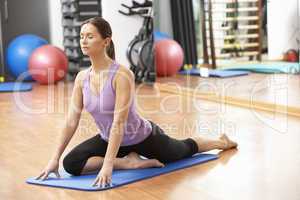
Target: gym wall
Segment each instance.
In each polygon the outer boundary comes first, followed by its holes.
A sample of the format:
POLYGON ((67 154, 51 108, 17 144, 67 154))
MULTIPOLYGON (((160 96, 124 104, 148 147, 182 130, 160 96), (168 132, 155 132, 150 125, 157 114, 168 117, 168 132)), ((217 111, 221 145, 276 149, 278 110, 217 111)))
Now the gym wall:
POLYGON ((268 53, 269 59, 277 59, 282 57, 283 52, 285 52, 289 49, 293 48, 294 49, 298 49, 299 47, 296 40, 297 38, 300 42, 300 21, 300 4, 299 0, 291 0, 279 1, 271 0, 267 2, 267 18, 268 22, 267 26, 268 30, 268 41, 269 51, 268 53))
POLYGON ((172 20, 170 4, 170 1, 168 0, 154 0, 154 15, 155 13, 154 20, 154 24, 155 30, 165 33, 172 37, 173 37, 172 20))

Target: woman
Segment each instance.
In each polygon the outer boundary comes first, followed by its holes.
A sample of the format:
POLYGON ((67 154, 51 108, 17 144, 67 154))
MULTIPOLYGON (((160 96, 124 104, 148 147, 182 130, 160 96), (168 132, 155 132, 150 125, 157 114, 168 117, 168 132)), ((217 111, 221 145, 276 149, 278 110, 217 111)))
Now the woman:
POLYGON ((64 169, 69 173, 73 175, 78 175, 91 173, 99 171, 93 185, 104 187, 111 182, 111 178, 113 169, 129 169, 153 167, 163 167, 165 163, 174 161, 191 156, 196 153, 216 149, 224 150, 236 147, 237 144, 224 135, 217 139, 213 140, 200 137, 190 138, 183 140, 178 140, 167 136, 161 128, 151 121, 145 119, 137 114, 134 102, 135 95, 134 90, 134 74, 127 68, 118 64, 115 60, 114 47, 112 40, 112 32, 109 23, 100 17, 95 17, 84 22, 81 27, 80 40, 81 47, 83 54, 88 55, 91 61, 91 66, 89 69, 79 72, 76 78, 71 99, 71 103, 65 125, 62 131, 60 142, 55 152, 46 167, 37 178, 43 180, 47 178, 49 173, 53 172, 59 177, 58 171, 60 158, 67 145, 77 129, 82 109, 85 108, 93 117, 101 132, 101 133, 85 141, 77 146, 64 158, 63 163, 64 169), (148 158, 149 159, 140 159, 139 154, 148 158))

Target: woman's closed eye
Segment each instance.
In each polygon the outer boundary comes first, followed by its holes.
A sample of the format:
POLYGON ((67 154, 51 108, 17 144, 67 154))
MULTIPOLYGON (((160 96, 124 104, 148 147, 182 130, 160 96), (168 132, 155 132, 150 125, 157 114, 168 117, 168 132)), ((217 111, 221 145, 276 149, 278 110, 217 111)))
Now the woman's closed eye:
POLYGON ((81 34, 80 39, 84 39, 86 37, 89 39, 93 39, 94 38, 93 35, 88 35, 86 36, 82 35, 81 34))

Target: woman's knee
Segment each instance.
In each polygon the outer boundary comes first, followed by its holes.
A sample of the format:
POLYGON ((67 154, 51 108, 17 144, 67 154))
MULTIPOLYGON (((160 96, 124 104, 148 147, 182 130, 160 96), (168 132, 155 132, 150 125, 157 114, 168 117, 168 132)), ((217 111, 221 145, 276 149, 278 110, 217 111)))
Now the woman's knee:
POLYGON ((81 162, 77 159, 75 159, 73 155, 70 153, 68 154, 67 154, 63 160, 63 166, 64 170, 70 174, 75 176, 79 176, 81 173, 81 162))

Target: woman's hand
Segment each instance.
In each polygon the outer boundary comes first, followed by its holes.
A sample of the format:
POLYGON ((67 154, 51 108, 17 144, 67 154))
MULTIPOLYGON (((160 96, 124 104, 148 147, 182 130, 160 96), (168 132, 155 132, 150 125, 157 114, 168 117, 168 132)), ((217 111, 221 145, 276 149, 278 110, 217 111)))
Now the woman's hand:
POLYGON ((92 186, 99 187, 103 188, 107 186, 111 186, 112 182, 112 177, 113 165, 106 165, 108 166, 103 165, 94 182, 92 185, 92 186))
POLYGON ((58 177, 56 178, 60 178, 60 175, 58 171, 59 165, 59 161, 55 159, 51 159, 48 163, 48 165, 46 167, 38 177, 36 177, 36 180, 41 179, 42 181, 46 179, 47 178, 49 174, 53 172, 58 177))

